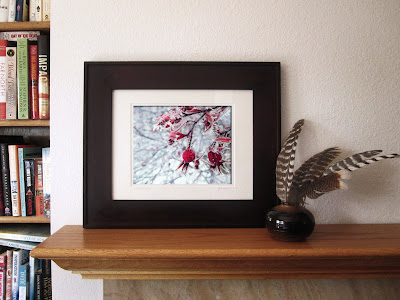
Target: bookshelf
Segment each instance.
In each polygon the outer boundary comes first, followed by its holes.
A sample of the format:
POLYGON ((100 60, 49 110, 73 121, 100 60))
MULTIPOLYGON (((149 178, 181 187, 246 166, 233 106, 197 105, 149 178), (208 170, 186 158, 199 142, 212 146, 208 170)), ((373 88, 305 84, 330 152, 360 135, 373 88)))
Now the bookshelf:
MULTIPOLYGON (((19 135, 23 136, 25 141, 30 144, 36 144, 40 146, 50 146, 50 120, 16 120, 0 120, 0 135, 19 135)), ((0 22, 0 32, 5 31, 40 31, 47 34, 50 34, 50 21, 44 21, 42 22, 0 22)), ((47 218, 34 216, 30 217, 18 217, 0 216, 0 224, 26 224, 27 227, 30 224, 50 224, 50 219, 47 218)))

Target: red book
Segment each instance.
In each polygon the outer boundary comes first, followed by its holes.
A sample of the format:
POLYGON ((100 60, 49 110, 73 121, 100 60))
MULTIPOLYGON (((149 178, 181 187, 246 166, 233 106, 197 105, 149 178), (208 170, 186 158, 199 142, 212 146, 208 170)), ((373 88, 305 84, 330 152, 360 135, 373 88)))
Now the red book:
POLYGON ((7 76, 6 59, 7 55, 6 54, 7 40, 0 40, 0 119, 6 119, 6 92, 7 88, 6 81, 7 76))
POLYGON ((29 47, 29 52, 30 72, 29 76, 30 92, 31 117, 31 119, 39 119, 39 105, 38 82, 38 51, 37 44, 30 44, 29 47))
POLYGON ((35 175, 34 173, 35 187, 35 196, 36 212, 36 216, 44 216, 44 207, 43 186, 43 171, 42 158, 38 158, 34 159, 34 169, 35 175))

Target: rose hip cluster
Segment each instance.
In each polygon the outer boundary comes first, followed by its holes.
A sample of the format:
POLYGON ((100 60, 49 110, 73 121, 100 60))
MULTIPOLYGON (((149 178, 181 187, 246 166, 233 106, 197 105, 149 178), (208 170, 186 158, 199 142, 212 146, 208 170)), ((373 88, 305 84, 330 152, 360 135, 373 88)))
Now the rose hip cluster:
POLYGON ((230 172, 228 165, 231 161, 224 159, 224 153, 230 150, 231 137, 230 139, 231 128, 227 126, 222 126, 218 124, 218 120, 227 108, 226 106, 205 107, 203 106, 180 106, 169 109, 167 113, 163 114, 154 120, 158 122, 154 127, 155 130, 169 130, 170 132, 167 142, 170 146, 181 140, 187 145, 182 155, 182 160, 176 170, 182 169, 182 173, 186 174, 187 170, 193 164, 194 169, 199 169, 201 160, 212 170, 219 174, 225 174, 230 172), (193 135, 195 126, 201 126, 203 134, 211 130, 214 137, 213 141, 204 149, 199 149, 197 155, 192 146, 193 135))

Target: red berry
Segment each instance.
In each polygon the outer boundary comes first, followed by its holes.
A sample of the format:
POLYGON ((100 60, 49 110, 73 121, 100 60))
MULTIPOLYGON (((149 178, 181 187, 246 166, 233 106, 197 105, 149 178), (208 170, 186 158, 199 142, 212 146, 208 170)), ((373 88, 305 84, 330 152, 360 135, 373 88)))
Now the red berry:
POLYGON ((210 151, 208 154, 209 161, 213 164, 215 164, 219 163, 222 159, 222 155, 219 153, 214 152, 210 151))
POLYGON ((195 158, 195 153, 192 149, 188 148, 184 151, 184 152, 182 156, 183 160, 186 162, 192 162, 195 158))

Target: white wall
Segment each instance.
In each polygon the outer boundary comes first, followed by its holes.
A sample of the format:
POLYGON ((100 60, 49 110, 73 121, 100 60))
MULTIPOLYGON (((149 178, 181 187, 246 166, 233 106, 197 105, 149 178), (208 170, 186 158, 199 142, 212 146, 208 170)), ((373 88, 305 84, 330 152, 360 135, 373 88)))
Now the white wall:
MULTIPOLYGON (((111 0, 85 1, 77 0, 63 1, 57 0, 52 2, 51 47, 51 137, 53 161, 52 197, 52 231, 66 224, 82 224, 82 200, 83 61, 132 61, 136 60, 185 61, 280 61, 282 68, 282 132, 286 135, 296 120, 304 117, 307 121, 299 142, 298 161, 303 161, 311 155, 330 146, 341 146, 346 154, 373 149, 384 149, 387 153, 400 151, 400 88, 400 4, 398 0, 375 1, 367 0, 351 1, 343 0, 329 1, 309 0, 305 1, 239 0, 169 0, 121 1, 111 0)), ((344 192, 334 192, 309 205, 319 223, 346 223, 400 222, 400 203, 397 198, 400 193, 400 160, 380 163, 355 173, 349 184, 351 190, 344 192)), ((102 281, 85 281, 58 268, 54 268, 54 299, 102 299, 102 281)))

